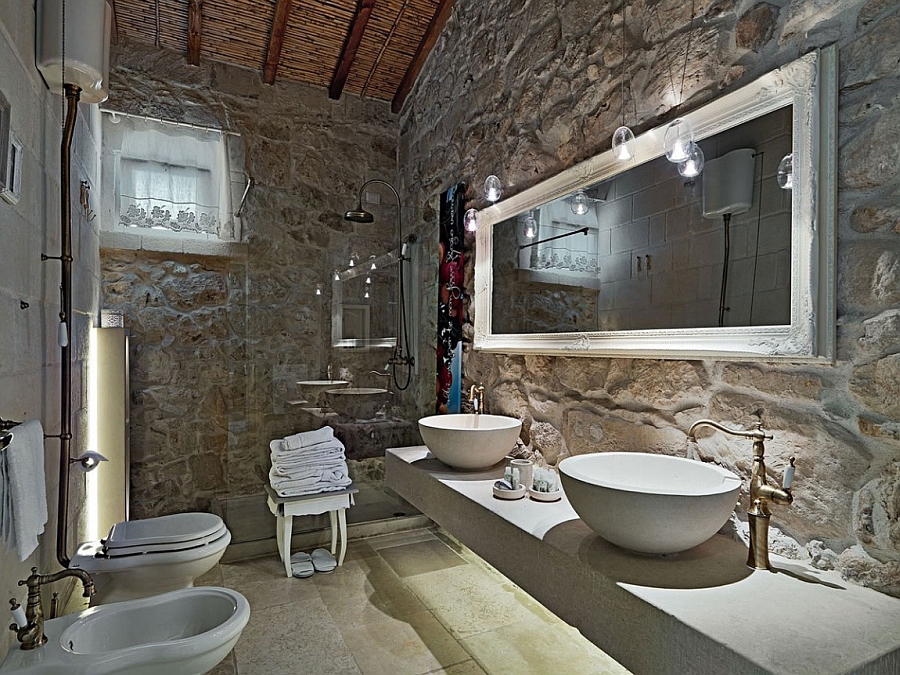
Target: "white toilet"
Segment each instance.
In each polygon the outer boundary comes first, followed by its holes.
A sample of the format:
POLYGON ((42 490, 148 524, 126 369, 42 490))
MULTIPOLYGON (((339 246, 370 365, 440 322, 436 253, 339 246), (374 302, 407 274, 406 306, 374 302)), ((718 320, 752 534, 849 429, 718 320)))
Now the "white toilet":
POLYGON ((220 517, 210 513, 192 512, 118 523, 112 527, 106 539, 80 544, 68 567, 87 571, 94 581, 96 593, 92 600, 92 605, 135 599, 193 586, 193 581, 218 563, 231 539, 231 534, 220 517))

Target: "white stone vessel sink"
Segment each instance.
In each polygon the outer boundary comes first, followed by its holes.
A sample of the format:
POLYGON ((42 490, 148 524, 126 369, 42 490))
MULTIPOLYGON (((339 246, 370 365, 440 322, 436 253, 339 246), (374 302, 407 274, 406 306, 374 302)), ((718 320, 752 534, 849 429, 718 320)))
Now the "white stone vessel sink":
POLYGON ((349 386, 350 382, 345 380, 334 380, 324 379, 322 380, 310 380, 298 381, 297 384, 306 400, 314 405, 321 406, 324 402, 324 395, 326 390, 342 388, 349 386))
POLYGON ((714 465, 677 457, 642 453, 610 452, 568 457, 559 463, 559 470, 564 491, 571 505, 585 523, 603 538, 623 548, 643 553, 664 554, 687 550, 704 542, 716 533, 728 520, 734 508, 741 489, 741 479, 730 471, 714 465))
POLYGON ((501 460, 514 449, 522 426, 521 420, 506 416, 483 414, 447 414, 424 417, 418 421, 419 429, 425 443, 431 452, 440 460, 451 467, 469 470, 482 469, 492 466, 501 460))
POLYGON ((250 607, 243 595, 229 589, 214 587, 194 587, 141 599, 103 605, 45 622, 46 645, 34 650, 24 651, 14 646, 0 668, 0 673, 19 673, 23 675, 105 675, 116 673, 135 675, 202 675, 222 661, 235 645, 249 619, 250 607))
POLYGON ((349 387, 341 389, 330 389, 325 391, 328 403, 335 411, 347 417, 357 419, 371 419, 390 401, 391 395, 386 389, 365 387, 349 387))

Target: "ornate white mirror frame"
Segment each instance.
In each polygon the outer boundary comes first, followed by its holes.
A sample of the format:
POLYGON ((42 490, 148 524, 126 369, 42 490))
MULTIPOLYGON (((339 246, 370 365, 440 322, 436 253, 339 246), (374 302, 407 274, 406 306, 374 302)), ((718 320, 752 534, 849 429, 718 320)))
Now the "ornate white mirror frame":
MULTIPOLYGON (((789 325, 525 334, 496 334, 492 332, 493 254, 493 225, 622 172, 623 164, 614 159, 611 149, 480 212, 475 273, 475 348, 491 352, 556 354, 610 357, 640 357, 681 359, 706 358, 806 361, 833 361, 835 338, 835 196, 837 67, 837 49, 833 46, 804 56, 682 117, 692 123, 695 140, 703 139, 786 106, 793 106, 793 188, 791 196, 791 304, 789 325)), ((635 140, 635 160, 627 165, 628 169, 663 155, 663 140, 667 124, 646 132, 635 140)))

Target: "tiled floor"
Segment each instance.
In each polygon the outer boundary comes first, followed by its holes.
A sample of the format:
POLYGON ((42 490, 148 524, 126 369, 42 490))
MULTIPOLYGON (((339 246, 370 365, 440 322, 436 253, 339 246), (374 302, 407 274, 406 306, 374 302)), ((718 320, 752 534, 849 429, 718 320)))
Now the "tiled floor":
POLYGON ((628 675, 626 670, 469 551, 438 531, 419 530, 350 542, 344 565, 329 575, 316 574, 308 579, 288 579, 277 556, 218 566, 197 583, 227 586, 245 594, 251 606, 251 618, 233 652, 211 675, 310 675, 355 674, 419 675, 431 672, 458 675, 628 675))

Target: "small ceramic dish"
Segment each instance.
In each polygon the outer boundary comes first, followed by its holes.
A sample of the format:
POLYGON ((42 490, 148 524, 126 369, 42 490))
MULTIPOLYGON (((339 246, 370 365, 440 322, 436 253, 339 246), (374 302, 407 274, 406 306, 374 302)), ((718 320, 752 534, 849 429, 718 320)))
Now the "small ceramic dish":
POLYGON ((528 493, 531 499, 543 502, 552 502, 560 500, 563 493, 564 492, 560 489, 550 492, 541 492, 537 491, 532 488, 528 488, 528 493))
POLYGON ((493 493, 496 498, 508 500, 516 500, 524 497, 526 490, 525 486, 523 484, 519 484, 518 488, 514 490, 502 489, 495 486, 493 488, 493 493))

